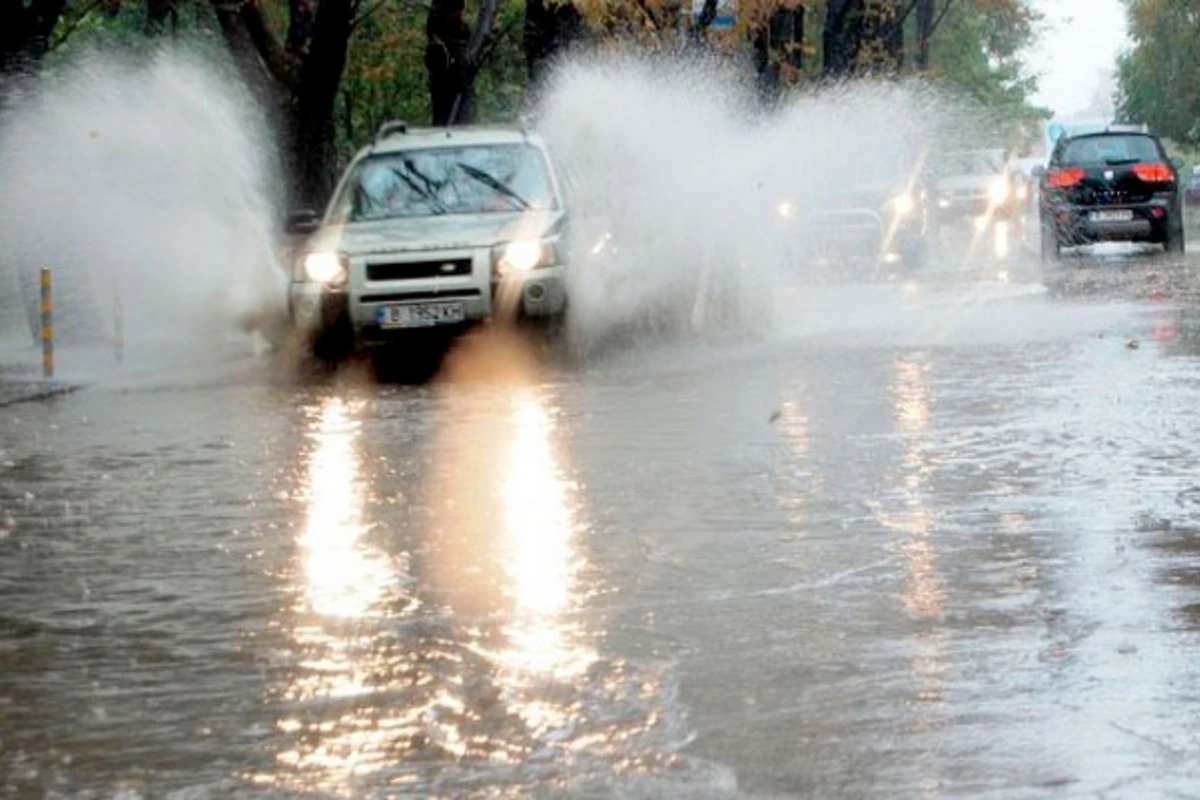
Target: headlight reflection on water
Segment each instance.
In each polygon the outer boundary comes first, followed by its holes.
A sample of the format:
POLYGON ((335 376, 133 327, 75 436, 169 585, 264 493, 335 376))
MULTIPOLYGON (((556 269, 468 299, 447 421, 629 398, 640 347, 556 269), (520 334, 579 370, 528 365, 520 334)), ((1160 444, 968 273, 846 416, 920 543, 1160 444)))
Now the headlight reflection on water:
POLYGON ((502 487, 504 539, 508 548, 507 561, 513 604, 513 623, 509 626, 510 648, 502 657, 505 664, 520 671, 569 676, 587 669, 588 654, 571 650, 567 642, 567 629, 560 618, 575 606, 574 579, 581 563, 575 548, 574 485, 565 479, 555 457, 552 439, 554 422, 548 407, 535 391, 525 390, 514 397, 512 413, 513 434, 508 453, 508 466, 502 487))
POLYGON ((307 435, 310 442, 299 494, 304 504, 304 522, 297 539, 296 604, 290 612, 291 651, 297 663, 287 671, 283 685, 272 691, 287 706, 320 704, 314 719, 304 714, 284 716, 275 723, 283 745, 274 757, 278 768, 248 777, 255 783, 287 791, 319 791, 343 796, 352 794, 356 781, 387 766, 390 754, 419 728, 420 707, 392 713, 365 698, 394 689, 388 677, 396 667, 379 630, 379 621, 390 614, 405 614, 417 605, 400 594, 402 565, 365 540, 369 530, 364 511, 366 480, 362 472, 360 407, 339 398, 328 398, 314 410, 307 435))
POLYGON ((372 613, 395 577, 382 555, 365 547, 361 540, 366 531, 362 511, 361 482, 357 449, 360 424, 344 401, 331 398, 322 408, 310 435, 315 444, 308 465, 306 522, 300 542, 303 554, 304 582, 309 610, 323 617, 355 619, 372 613))
MULTIPOLYGON (((894 514, 881 513, 880 522, 905 537, 899 546, 905 568, 904 606, 910 615, 920 618, 936 618, 945 611, 947 596, 945 584, 937 565, 938 553, 933 538, 935 518, 924 499, 940 463, 923 447, 932 416, 934 396, 928 376, 933 366, 926 356, 913 356, 895 360, 892 387, 895 429, 906 440, 900 477, 902 505, 894 514)), ((948 722, 942 709, 944 685, 949 668, 945 656, 947 636, 943 629, 921 630, 911 641, 910 671, 916 702, 914 716, 908 727, 914 734, 944 727, 948 722)))

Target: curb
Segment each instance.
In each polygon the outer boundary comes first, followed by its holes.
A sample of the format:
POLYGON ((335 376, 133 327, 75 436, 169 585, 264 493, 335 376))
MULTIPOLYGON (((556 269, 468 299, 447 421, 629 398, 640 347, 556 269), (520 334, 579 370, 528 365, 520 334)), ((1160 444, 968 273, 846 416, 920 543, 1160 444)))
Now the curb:
POLYGON ((85 387, 81 384, 70 384, 51 381, 32 381, 17 383, 0 383, 0 408, 5 408, 23 403, 33 402, 50 399, 72 393, 85 387))

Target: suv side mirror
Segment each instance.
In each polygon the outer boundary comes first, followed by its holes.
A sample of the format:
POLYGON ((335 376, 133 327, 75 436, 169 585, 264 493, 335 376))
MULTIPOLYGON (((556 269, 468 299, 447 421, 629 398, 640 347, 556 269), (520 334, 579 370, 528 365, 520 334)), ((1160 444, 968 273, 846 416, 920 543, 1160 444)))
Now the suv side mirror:
POLYGON ((1032 168, 1031 173, 1032 177, 1038 180, 1041 180, 1045 176, 1046 172, 1046 168, 1042 165, 1037 165, 1032 168))
POLYGON ((299 235, 306 235, 315 232, 320 225, 320 217, 316 212, 310 209, 303 209, 288 214, 285 223, 285 230, 288 234, 299 235))
POLYGON ((1184 160, 1178 157, 1170 157, 1170 162, 1177 172, 1182 172, 1185 166, 1184 160))

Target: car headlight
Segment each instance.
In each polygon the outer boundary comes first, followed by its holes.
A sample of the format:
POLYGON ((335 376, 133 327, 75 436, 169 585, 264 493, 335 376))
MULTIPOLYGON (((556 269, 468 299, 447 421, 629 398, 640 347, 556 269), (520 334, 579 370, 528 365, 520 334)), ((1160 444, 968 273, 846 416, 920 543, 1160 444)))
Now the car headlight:
POLYGON ((345 255, 331 252, 315 252, 306 254, 302 261, 302 277, 309 281, 330 285, 343 283, 346 279, 348 272, 348 261, 345 255))
POLYGON ((911 193, 906 192, 895 197, 891 201, 891 207, 898 215, 903 216, 912 212, 915 207, 915 201, 911 193))
POLYGON ((791 201, 782 201, 777 205, 776 210, 777 213, 780 218, 787 220, 793 219, 796 214, 796 207, 791 201))
POLYGON ((993 182, 989 188, 989 198, 993 204, 999 205, 1008 200, 1010 189, 1008 181, 1004 179, 998 179, 993 182))
POLYGON ((528 239, 515 240, 497 248, 494 254, 495 269, 499 274, 527 272, 539 268, 553 266, 557 261, 557 255, 552 242, 544 240, 528 239))
POLYGON ((611 243, 613 239, 611 232, 606 231, 595 242, 590 249, 591 255, 598 256, 607 250, 611 252, 612 248, 611 243))

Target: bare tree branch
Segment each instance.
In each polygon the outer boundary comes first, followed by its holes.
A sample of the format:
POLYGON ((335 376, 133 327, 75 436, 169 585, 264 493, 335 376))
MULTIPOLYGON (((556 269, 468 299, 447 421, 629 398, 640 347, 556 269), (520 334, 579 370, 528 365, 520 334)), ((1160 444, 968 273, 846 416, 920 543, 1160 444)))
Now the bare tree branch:
POLYGON ((71 34, 90 16, 92 12, 96 10, 103 4, 104 0, 91 0, 64 28, 60 34, 50 44, 48 49, 52 51, 63 45, 71 34))
POLYGON ((259 59, 273 78, 285 85, 292 85, 296 79, 297 68, 296 59, 283 48, 267 26, 256 0, 213 0, 213 7, 223 32, 233 46, 240 46, 243 33, 253 46, 259 59))
POLYGON ((945 6, 942 9, 931 25, 929 32, 930 38, 940 25, 955 2, 955 0, 946 0, 945 6))
POLYGON ((498 0, 481 0, 475 27, 468 42, 467 49, 467 55, 468 63, 472 65, 477 63, 482 52, 494 35, 493 29, 498 9, 498 0))

